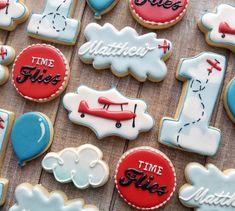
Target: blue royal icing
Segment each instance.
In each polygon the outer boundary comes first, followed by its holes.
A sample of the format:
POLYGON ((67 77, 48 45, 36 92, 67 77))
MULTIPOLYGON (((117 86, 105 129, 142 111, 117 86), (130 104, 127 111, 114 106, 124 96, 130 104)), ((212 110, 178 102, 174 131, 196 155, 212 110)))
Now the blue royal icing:
POLYGON ((79 20, 72 19, 70 15, 73 8, 75 4, 75 0, 47 0, 46 5, 42 14, 32 14, 27 30, 29 34, 35 37, 36 36, 40 38, 52 41, 58 41, 67 44, 74 44, 76 41, 79 32, 80 24, 79 20))
POLYGON ((41 113, 37 112, 30 112, 24 114, 16 120, 15 124, 13 126, 11 137, 13 148, 18 160, 18 164, 21 166, 24 165, 25 161, 33 159, 33 158, 38 156, 46 150, 49 146, 51 142, 51 136, 52 138, 50 127, 47 119, 41 113))
POLYGON ((116 0, 87 0, 87 1, 90 6, 95 12, 95 17, 98 17, 99 18, 103 12, 107 10, 116 0))
POLYGON ((232 116, 232 118, 235 118, 235 78, 233 78, 231 82, 229 84, 227 88, 226 95, 227 106, 229 110, 229 112, 232 116))

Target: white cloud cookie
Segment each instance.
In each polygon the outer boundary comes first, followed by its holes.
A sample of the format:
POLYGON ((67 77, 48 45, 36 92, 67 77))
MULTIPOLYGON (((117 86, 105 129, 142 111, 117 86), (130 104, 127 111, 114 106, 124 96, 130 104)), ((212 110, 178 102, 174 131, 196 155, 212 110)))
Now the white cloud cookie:
POLYGON ((155 32, 139 36, 135 29, 130 27, 126 27, 119 31, 112 25, 107 23, 103 26, 101 26, 95 23, 90 23, 85 29, 84 34, 88 41, 79 48, 79 55, 82 61, 86 63, 93 63, 94 69, 105 69, 111 67, 112 72, 118 77, 122 77, 130 74, 140 81, 144 81, 147 79, 155 82, 163 80, 167 73, 167 68, 164 61, 168 59, 172 51, 172 46, 171 42, 165 39, 157 39, 155 32))
POLYGON ((209 164, 205 167, 197 163, 191 163, 187 165, 185 170, 185 174, 188 184, 186 184, 180 189, 179 194, 179 199, 185 206, 193 208, 197 211, 231 211, 235 209, 235 185, 234 187, 235 181, 235 169, 231 169, 221 172, 217 167, 212 164, 209 164))
POLYGON ((95 187, 99 187, 105 184, 109 177, 109 169, 106 163, 102 159, 103 155, 101 151, 96 147, 90 144, 86 144, 76 148, 67 148, 63 150, 58 153, 54 153, 52 152, 47 154, 44 158, 42 162, 42 166, 45 170, 49 172, 53 172, 55 178, 58 182, 65 183, 72 181, 77 188, 82 189, 88 188, 90 186, 95 187))
POLYGON ((214 13, 206 13, 206 14, 202 16, 199 22, 199 27, 206 35, 206 40, 209 44, 214 46, 227 48, 235 52, 235 24, 234 20, 235 16, 235 7, 225 4, 221 4, 216 8, 216 12, 214 13))
POLYGON ((109 136, 113 136, 113 135, 122 137, 126 139, 132 140, 136 139, 140 132, 149 131, 154 125, 154 121, 152 117, 147 113, 147 105, 143 100, 139 99, 131 99, 124 96, 120 93, 114 88, 109 90, 102 91, 98 91, 84 86, 80 86, 75 93, 68 93, 64 96, 63 103, 64 107, 69 111, 69 118, 73 123, 86 126, 93 130, 96 134, 99 139, 109 136))
POLYGON ((64 211, 98 211, 100 210, 96 207, 92 205, 85 205, 83 200, 81 199, 75 199, 67 202, 67 198, 64 193, 60 192, 53 192, 49 193, 43 186, 39 185, 33 186, 27 183, 25 183, 20 185, 16 188, 15 195, 17 203, 8 210, 11 211, 64 211))

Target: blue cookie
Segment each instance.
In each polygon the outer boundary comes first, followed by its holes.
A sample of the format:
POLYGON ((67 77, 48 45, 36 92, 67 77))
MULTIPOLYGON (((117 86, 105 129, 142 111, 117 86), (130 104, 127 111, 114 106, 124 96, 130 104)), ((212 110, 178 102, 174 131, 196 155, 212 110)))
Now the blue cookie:
POLYGON ((30 112, 22 115, 16 120, 12 130, 11 137, 13 148, 18 160, 18 165, 22 166, 26 164, 24 163, 35 158, 39 156, 47 150, 50 146, 52 142, 53 138, 53 127, 51 122, 47 116, 39 112, 30 112))
POLYGON ((224 98, 224 105, 230 119, 235 123, 235 78, 233 78, 227 86, 225 91, 224 98))

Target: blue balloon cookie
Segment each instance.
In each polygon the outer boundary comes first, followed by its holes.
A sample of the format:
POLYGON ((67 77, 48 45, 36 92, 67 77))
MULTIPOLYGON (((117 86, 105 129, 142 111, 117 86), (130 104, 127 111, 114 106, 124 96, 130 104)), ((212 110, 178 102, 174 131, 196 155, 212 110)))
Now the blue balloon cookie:
POLYGON ((101 15, 102 15, 108 12, 117 4, 119 0, 87 0, 88 5, 90 6, 95 13, 94 15, 96 19, 101 19, 101 15))
POLYGON ((229 117, 230 117, 230 118, 235 124, 235 78, 233 78, 227 86, 225 91, 224 100, 224 104, 229 117))
POLYGON ((35 158, 39 156, 47 150, 50 146, 52 142, 53 136, 53 128, 52 124, 47 116, 39 112, 30 112, 24 114, 18 118, 13 126, 11 137, 13 148, 18 160, 18 164, 21 166, 25 165, 26 162, 35 158))

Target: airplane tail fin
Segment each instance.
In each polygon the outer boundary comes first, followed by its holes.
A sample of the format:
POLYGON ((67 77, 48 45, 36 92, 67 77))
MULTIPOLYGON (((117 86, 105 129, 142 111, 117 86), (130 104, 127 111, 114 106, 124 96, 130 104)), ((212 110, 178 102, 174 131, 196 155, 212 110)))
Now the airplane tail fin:
POLYGON ((89 106, 86 101, 84 101, 84 100, 80 102, 78 110, 79 113, 85 113, 89 110, 89 106))

